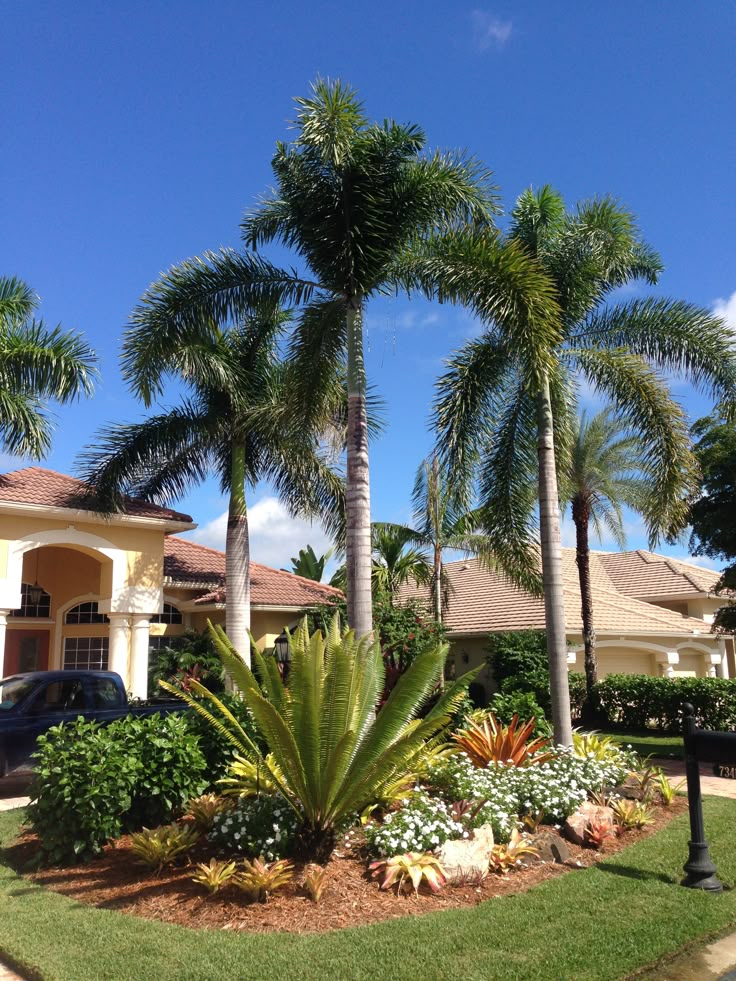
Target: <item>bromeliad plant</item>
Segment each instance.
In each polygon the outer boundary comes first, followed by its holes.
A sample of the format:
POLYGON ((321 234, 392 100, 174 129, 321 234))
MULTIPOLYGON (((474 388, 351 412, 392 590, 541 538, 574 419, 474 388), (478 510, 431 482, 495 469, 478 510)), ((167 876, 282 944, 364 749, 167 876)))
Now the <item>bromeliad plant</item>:
POLYGON ((477 767, 484 768, 490 763, 510 763, 516 766, 525 766, 531 763, 541 763, 551 759, 555 755, 551 752, 541 752, 550 746, 549 739, 542 737, 531 739, 536 721, 532 718, 519 727, 519 717, 515 714, 507 727, 501 723, 492 712, 481 720, 470 719, 465 728, 452 735, 461 749, 477 767))
POLYGON ((208 864, 202 863, 197 864, 197 870, 192 877, 193 882, 204 887, 210 895, 214 895, 234 878, 237 872, 236 862, 227 862, 212 858, 208 864))
POLYGON ((371 863, 370 869, 374 878, 382 878, 380 889, 387 890, 396 884, 399 895, 410 882, 416 895, 423 880, 426 882, 431 890, 436 893, 444 886, 447 880, 445 872, 437 857, 429 853, 408 852, 388 859, 379 860, 371 863))
POLYGON ((257 858, 250 861, 246 859, 243 863, 242 871, 233 877, 233 881, 247 896, 252 901, 267 902, 270 895, 282 889, 293 879, 294 871, 293 865, 286 860, 281 860, 268 864, 257 858))
POLYGON ((336 620, 324 638, 319 630, 309 637, 305 620, 291 638, 291 662, 287 685, 283 681, 274 658, 264 657, 253 644, 252 658, 261 683, 230 644, 222 628, 210 627, 216 649, 256 724, 267 750, 262 750, 218 697, 196 682, 193 686, 195 698, 166 684, 165 688, 186 701, 229 739, 238 752, 264 772, 299 818, 298 850, 308 859, 325 860, 332 851, 339 828, 366 808, 387 796, 387 789, 413 774, 428 743, 447 725, 473 675, 467 675, 447 690, 422 720, 415 717, 438 683, 446 655, 444 644, 417 657, 400 679, 377 716, 374 709, 384 685, 384 665, 379 644, 367 637, 357 640, 352 632, 341 633, 336 620))
POLYGON ((140 862, 159 873, 165 865, 170 864, 193 847, 200 836, 195 829, 173 824, 150 830, 145 828, 140 832, 131 835, 131 849, 140 862))

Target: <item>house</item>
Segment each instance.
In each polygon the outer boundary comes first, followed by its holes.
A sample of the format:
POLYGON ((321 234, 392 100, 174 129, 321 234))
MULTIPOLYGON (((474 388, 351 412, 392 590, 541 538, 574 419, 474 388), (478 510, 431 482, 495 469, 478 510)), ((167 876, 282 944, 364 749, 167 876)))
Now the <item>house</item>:
MULTIPOLYGON (((178 536, 196 527, 189 515, 134 499, 127 499, 123 512, 105 517, 97 512, 84 484, 75 478, 37 466, 0 475, 0 677, 19 671, 72 667, 117 670, 134 696, 147 696, 149 649, 163 645, 190 627, 201 631, 209 620, 225 623, 225 554, 178 536)), ((336 589, 252 562, 251 630, 260 648, 271 646, 284 627, 295 624, 303 608, 327 603, 343 595, 336 589)))
MULTIPOLYGON (((590 561, 599 676, 618 672, 668 676, 736 677, 733 639, 711 634, 712 617, 725 600, 713 592, 720 575, 693 565, 642 550, 618 553, 592 552, 590 561)), ((444 566, 449 582, 449 595, 444 616, 451 646, 450 657, 458 674, 485 662, 490 633, 527 629, 545 629, 544 600, 515 586, 501 573, 485 569, 477 559, 449 562, 444 566)), ((568 663, 570 671, 584 671, 580 588, 574 549, 563 549, 563 564, 566 622, 569 645, 568 663)), ((488 669, 478 678, 489 690, 494 685, 488 669)))

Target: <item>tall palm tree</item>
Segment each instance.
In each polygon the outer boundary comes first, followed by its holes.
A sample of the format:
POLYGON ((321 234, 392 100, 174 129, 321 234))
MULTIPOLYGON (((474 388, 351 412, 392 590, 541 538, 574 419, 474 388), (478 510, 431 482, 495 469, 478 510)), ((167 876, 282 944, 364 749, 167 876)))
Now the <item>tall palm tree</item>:
POLYGON ((389 524, 374 526, 392 530, 419 549, 425 549, 431 557, 430 578, 435 621, 443 622, 443 604, 448 587, 444 573, 443 555, 446 550, 455 550, 480 559, 489 566, 494 563, 492 538, 477 531, 479 519, 478 513, 463 506, 461 489, 450 481, 438 455, 434 453, 419 465, 412 494, 414 527, 389 524))
POLYGON ((412 536, 409 530, 397 525, 374 523, 372 530, 373 560, 373 586, 376 591, 385 594, 392 605, 401 586, 410 581, 420 584, 427 584, 431 582, 431 568, 426 554, 419 549, 410 546, 412 536))
MULTIPOLYGON (((736 359, 730 335, 718 318, 692 304, 664 298, 617 300, 610 296, 616 288, 638 279, 654 284, 662 267, 658 256, 642 241, 631 214, 609 198, 581 204, 569 214, 560 195, 548 187, 520 195, 506 240, 533 260, 558 302, 559 320, 532 321, 523 305, 506 312, 505 321, 487 311, 483 336, 466 344, 452 359, 440 383, 435 420, 443 456, 459 481, 478 473, 485 530, 493 540, 497 559, 527 585, 536 554, 537 530, 535 507, 539 501, 539 527, 555 740, 566 745, 571 743, 556 457, 563 472, 570 453, 579 379, 583 378, 611 401, 623 424, 646 444, 646 465, 655 489, 643 514, 651 537, 680 528, 686 512, 681 487, 695 480, 684 412, 670 396, 663 374, 680 374, 711 394, 730 413, 736 412, 736 359)), ((436 262, 462 262, 460 288, 473 298, 472 268, 477 267, 476 292, 482 293, 486 255, 483 233, 468 232, 416 259, 408 274, 421 281, 436 262)))
MULTIPOLYGON (((186 262, 169 272, 169 288, 158 304, 154 316, 175 344, 205 312, 235 318, 256 299, 277 297, 284 303, 303 304, 291 342, 291 355, 297 370, 293 396, 302 422, 319 409, 322 395, 335 367, 347 364, 348 410, 346 509, 346 550, 348 621, 359 636, 372 630, 370 489, 363 330, 365 307, 371 298, 410 284, 399 260, 416 242, 468 221, 480 227, 489 223, 498 207, 488 172, 462 154, 440 153, 424 154, 426 138, 417 126, 369 122, 356 93, 343 83, 319 80, 309 98, 297 99, 296 137, 290 145, 279 143, 272 161, 276 188, 242 223, 243 241, 249 250, 274 241, 295 251, 304 271, 280 269, 261 256, 225 250, 186 262)), ((437 283, 429 274, 430 289, 437 283)))
MULTIPOLYGON (((278 357, 278 344, 287 319, 281 310, 260 308, 240 325, 221 330, 213 318, 205 319, 172 349, 164 333, 158 334, 157 362, 151 363, 153 349, 151 333, 138 326, 128 332, 124 344, 124 374, 135 391, 141 394, 141 365, 144 358, 146 380, 160 386, 165 375, 183 382, 189 394, 176 406, 138 423, 112 426, 102 431, 83 459, 82 472, 104 509, 119 510, 123 495, 132 494, 163 503, 175 499, 214 470, 229 498, 226 544, 227 631, 231 641, 244 657, 249 658, 250 596, 250 557, 246 489, 261 480, 272 480, 279 495, 295 514, 319 514, 336 534, 341 522, 343 484, 321 456, 317 433, 284 425, 284 407, 291 383, 290 374, 278 357)), ((156 304, 160 290, 167 287, 165 281, 153 285, 143 299, 137 320, 142 321, 147 304, 156 304)))
POLYGON ((94 353, 78 334, 63 330, 60 325, 51 330, 33 316, 40 299, 27 284, 15 277, 0 277, 0 447, 7 453, 42 459, 50 449, 53 421, 46 411, 46 403, 51 400, 66 404, 79 397, 92 395, 96 374, 94 353))
MULTIPOLYGON (((648 471, 647 458, 651 451, 640 435, 631 433, 610 408, 589 417, 583 412, 573 422, 573 440, 566 470, 560 477, 561 498, 564 504, 570 504, 576 535, 576 557, 580 587, 587 693, 590 705, 597 677, 596 639, 590 573, 589 534, 591 523, 598 539, 606 529, 620 548, 626 547, 622 507, 627 507, 640 513, 656 513, 658 506, 655 482, 648 471)), ((692 472, 692 463, 683 473, 682 497, 686 496, 691 486, 687 475, 692 472)), ((683 457, 687 458, 688 446, 682 446, 683 457)))

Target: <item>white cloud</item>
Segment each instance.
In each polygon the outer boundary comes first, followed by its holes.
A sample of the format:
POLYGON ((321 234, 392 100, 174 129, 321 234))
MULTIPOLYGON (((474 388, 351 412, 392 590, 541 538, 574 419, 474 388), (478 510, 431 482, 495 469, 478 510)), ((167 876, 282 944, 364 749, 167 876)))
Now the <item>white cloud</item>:
MULTIPOLYGON (((318 556, 325 553, 331 546, 330 540, 320 525, 301 518, 293 518, 278 498, 267 496, 256 502, 248 511, 251 557, 253 561, 276 568, 291 568, 291 556, 296 556, 300 548, 310 544, 318 556)), ((194 531, 190 537, 198 543, 224 551, 227 525, 227 511, 194 531)))
POLYGON ((476 48, 481 51, 485 51, 491 48, 502 48, 508 41, 512 33, 512 22, 500 20, 488 12, 480 9, 474 9, 470 15, 473 28, 474 43, 476 48))
POLYGON ((736 332, 736 291, 734 291, 728 299, 724 299, 720 298, 715 301, 713 308, 713 313, 724 320, 733 331, 736 332))

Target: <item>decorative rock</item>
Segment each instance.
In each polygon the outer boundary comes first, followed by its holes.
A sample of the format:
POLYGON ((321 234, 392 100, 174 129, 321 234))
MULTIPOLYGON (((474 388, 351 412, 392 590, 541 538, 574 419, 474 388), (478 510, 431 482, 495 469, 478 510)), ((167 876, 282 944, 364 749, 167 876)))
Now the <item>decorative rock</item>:
POLYGON ((644 795, 641 784, 636 778, 634 774, 629 774, 624 781, 613 789, 612 793, 624 798, 638 801, 642 800, 644 795))
POLYGON ((544 862, 550 862, 558 864, 566 864, 570 859, 570 851, 566 842, 559 836, 550 831, 546 831, 536 835, 532 842, 533 846, 539 851, 539 861, 544 862))
POLYGON ((448 882, 452 884, 483 876, 488 872, 490 857, 494 844, 493 830, 491 824, 485 824, 474 830, 472 838, 446 841, 441 847, 439 855, 439 860, 448 878, 448 882))
POLYGON ((613 827, 614 821, 614 814, 610 807, 596 805, 591 802, 584 802, 576 812, 568 817, 563 827, 563 834, 575 844, 581 846, 585 845, 584 831, 587 824, 592 821, 608 821, 613 827))

